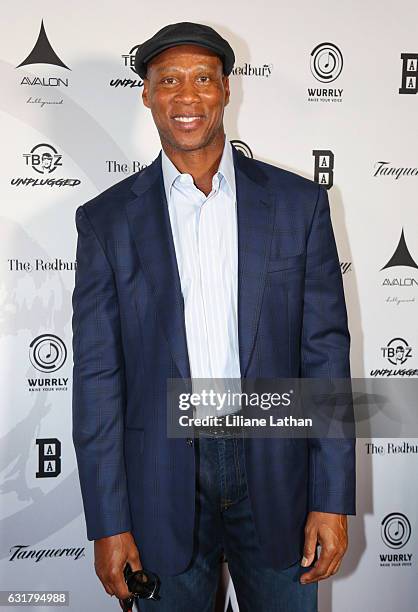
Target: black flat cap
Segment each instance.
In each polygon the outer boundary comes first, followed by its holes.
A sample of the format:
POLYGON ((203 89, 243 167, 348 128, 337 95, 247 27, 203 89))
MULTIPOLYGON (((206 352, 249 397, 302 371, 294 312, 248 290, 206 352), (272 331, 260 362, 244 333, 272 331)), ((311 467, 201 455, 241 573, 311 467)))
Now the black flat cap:
POLYGON ((183 44, 194 44, 202 46, 213 51, 219 56, 222 61, 224 74, 228 76, 231 72, 235 61, 235 55, 229 43, 212 28, 206 25, 189 22, 182 22, 174 24, 169 24, 161 29, 149 39, 140 45, 137 50, 135 58, 135 70, 141 78, 145 78, 147 69, 147 62, 166 49, 183 44))

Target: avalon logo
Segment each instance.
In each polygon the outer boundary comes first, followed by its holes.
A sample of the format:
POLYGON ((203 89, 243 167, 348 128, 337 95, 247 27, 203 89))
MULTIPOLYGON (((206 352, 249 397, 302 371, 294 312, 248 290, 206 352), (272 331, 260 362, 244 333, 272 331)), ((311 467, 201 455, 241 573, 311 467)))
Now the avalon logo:
POLYGON ((401 53, 402 67, 401 86, 399 89, 399 94, 418 94, 418 53, 401 53))
POLYGON ((249 146, 243 141, 235 139, 230 141, 237 151, 247 157, 252 158, 253 158, 253 154, 249 146))
POLYGON ((143 80, 139 78, 139 76, 135 69, 135 58, 137 49, 140 45, 138 44, 131 48, 128 54, 123 54, 121 55, 125 68, 129 68, 134 74, 136 78, 115 78, 111 79, 109 85, 115 88, 119 87, 126 88, 143 87, 143 80))
POLYGON ((312 153, 314 157, 314 181, 316 182, 328 190, 333 186, 334 170, 334 153, 330 150, 313 150, 312 153))
POLYGON ((57 336, 53 334, 42 334, 33 339, 29 347, 29 355, 31 363, 34 368, 42 372, 53 372, 59 370, 65 363, 67 356, 67 350, 63 341, 57 336))
POLYGON ((416 299, 414 290, 418 287, 418 278, 410 272, 408 275, 393 271, 392 268, 405 267, 417 270, 418 266, 411 254, 407 246, 403 229, 397 246, 393 254, 381 270, 389 270, 389 271, 380 285, 384 287, 397 288, 402 291, 402 295, 386 295, 386 302, 398 306, 404 303, 415 303, 416 299))
POLYGON ((414 260, 410 253, 406 243, 404 234, 404 230, 402 228, 401 236, 398 244, 393 255, 385 265, 380 269, 382 270, 393 267, 400 266, 412 267, 413 268, 418 269, 418 265, 414 260))
POLYGON ((59 66, 69 70, 71 69, 62 61, 54 50, 47 36, 44 25, 43 20, 41 22, 41 26, 38 38, 32 50, 26 58, 15 68, 18 68, 26 65, 37 64, 49 64, 59 66))
MULTIPOLYGON (((53 66, 67 70, 71 70, 58 55, 52 46, 47 36, 43 20, 42 19, 39 34, 34 46, 28 56, 20 63, 16 67, 16 69, 37 64, 53 66)), ((53 75, 46 75, 40 76, 27 73, 20 81, 20 85, 37 88, 41 87, 54 88, 69 87, 69 78, 53 75)), ((36 108, 44 109, 51 105, 63 106, 64 98, 51 96, 47 98, 40 94, 39 89, 35 89, 35 96, 30 95, 26 100, 26 104, 34 104, 36 108)))

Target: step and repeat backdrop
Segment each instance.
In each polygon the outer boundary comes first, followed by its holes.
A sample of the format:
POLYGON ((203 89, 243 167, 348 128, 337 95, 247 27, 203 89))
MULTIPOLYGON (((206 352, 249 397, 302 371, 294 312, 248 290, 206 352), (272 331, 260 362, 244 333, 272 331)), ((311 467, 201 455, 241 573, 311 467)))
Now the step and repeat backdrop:
MULTIPOLYGON (((231 100, 224 119, 228 137, 244 154, 286 168, 319 182, 328 190, 345 288, 352 339, 352 372, 355 377, 411 379, 418 376, 418 4, 413 0, 387 4, 374 0, 333 5, 322 0, 284 3, 201 2, 187 1, 180 7, 166 0, 154 3, 96 1, 63 3, 42 0, 1 6, 0 111, 2 141, 0 235, 0 530, 0 590, 69 591, 69 610, 116 610, 117 602, 106 594, 94 572, 93 543, 87 540, 71 432, 71 296, 74 284, 76 235, 74 218, 75 208, 119 180, 149 164, 161 150, 150 112, 141 104, 142 82, 132 66, 137 45, 167 23, 187 20, 210 24, 229 40, 237 56, 231 80, 231 100)), ((320 612, 414 612, 418 599, 418 439, 358 439, 358 515, 350 519, 350 546, 338 576, 320 584, 320 612)), ((224 562, 220 610, 239 611, 224 562)))

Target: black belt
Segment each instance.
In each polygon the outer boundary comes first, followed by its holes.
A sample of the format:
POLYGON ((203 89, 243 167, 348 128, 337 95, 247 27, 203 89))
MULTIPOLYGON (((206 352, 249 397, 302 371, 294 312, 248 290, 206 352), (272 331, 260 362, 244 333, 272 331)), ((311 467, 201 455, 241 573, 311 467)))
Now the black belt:
POLYGON ((196 432, 200 435, 221 436, 236 435, 242 432, 242 427, 230 426, 226 425, 226 416, 217 416, 217 425, 212 425, 195 427, 196 432))

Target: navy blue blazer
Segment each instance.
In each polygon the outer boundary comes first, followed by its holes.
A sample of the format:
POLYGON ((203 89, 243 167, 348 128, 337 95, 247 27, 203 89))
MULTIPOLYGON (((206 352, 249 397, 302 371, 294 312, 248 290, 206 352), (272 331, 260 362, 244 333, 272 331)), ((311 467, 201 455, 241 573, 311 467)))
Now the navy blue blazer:
MULTIPOLYGON (((184 440, 166 437, 166 378, 190 377, 181 289, 163 182, 160 154, 148 167, 116 184, 76 210, 77 262, 73 295, 73 435, 89 541, 131 530, 138 546, 143 564, 162 575, 182 572, 188 564, 192 555, 195 499, 195 448, 184 440)), ((315 378, 350 377, 349 354, 350 341, 340 267, 331 223, 327 192, 314 182, 274 166, 244 156, 234 149, 237 195, 239 284, 238 289, 238 317, 241 376, 249 378, 304 377, 315 378)), ((252 439, 245 439, 246 471, 255 524, 265 562, 280 569, 298 561, 303 551, 304 526, 308 511, 355 514, 355 439, 252 439)))

